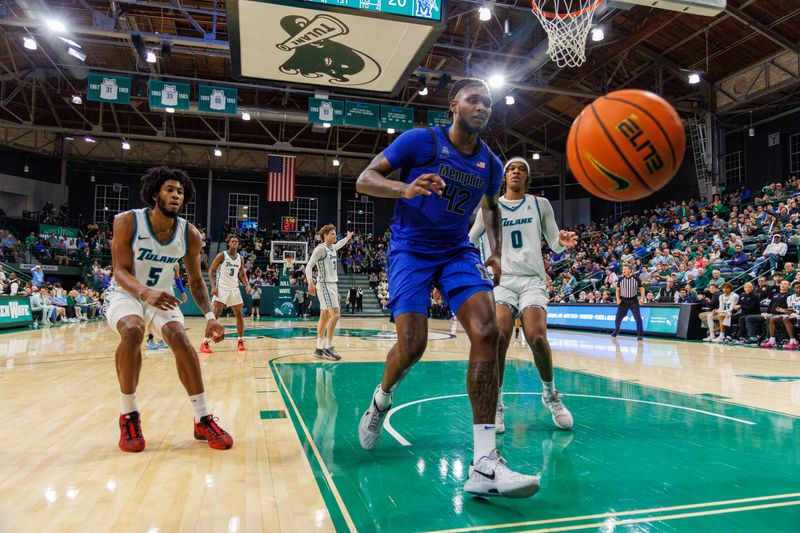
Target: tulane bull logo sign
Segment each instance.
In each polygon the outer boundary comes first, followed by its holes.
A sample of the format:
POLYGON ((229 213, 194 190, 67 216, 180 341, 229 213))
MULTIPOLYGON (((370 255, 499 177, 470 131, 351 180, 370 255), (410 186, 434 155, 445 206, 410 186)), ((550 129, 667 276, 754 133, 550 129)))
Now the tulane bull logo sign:
POLYGON ((299 16, 287 16, 281 19, 281 27, 290 35, 287 39, 276 46, 280 51, 293 53, 279 68, 283 74, 301 75, 307 78, 320 78, 326 75, 332 84, 354 86, 367 84, 377 79, 381 72, 381 67, 376 61, 366 54, 334 40, 335 37, 348 34, 349 30, 341 21, 327 14, 315 16, 312 20, 299 16))

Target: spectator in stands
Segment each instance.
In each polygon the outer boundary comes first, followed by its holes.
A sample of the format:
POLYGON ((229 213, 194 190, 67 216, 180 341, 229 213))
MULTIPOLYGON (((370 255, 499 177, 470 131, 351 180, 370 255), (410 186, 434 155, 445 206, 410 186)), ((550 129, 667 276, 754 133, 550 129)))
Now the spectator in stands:
POLYGON ((767 280, 766 276, 760 276, 757 280, 757 284, 755 288, 754 287, 754 292, 759 300, 760 301, 771 299, 779 290, 779 286, 769 286, 767 280))
POLYGON ((771 237, 771 243, 766 247, 762 253, 762 256, 757 259, 754 266, 754 273, 760 273, 762 266, 768 262, 770 270, 774 272, 777 269, 778 263, 787 253, 787 245, 781 241, 781 235, 776 234, 771 237))
POLYGON ((363 312, 363 289, 359 286, 356 291, 356 302, 357 312, 363 312))
POLYGON ((40 287, 44 285, 44 277, 42 269, 42 266, 37 264, 31 270, 31 274, 32 278, 31 281, 32 285, 37 286, 35 287, 40 287))
POLYGON ((789 334, 790 342, 794 344, 793 349, 797 349, 797 345, 793 338, 793 331, 790 331, 791 325, 791 319, 787 322, 785 318, 789 317, 795 313, 794 309, 789 307, 788 298, 792 296, 789 292, 790 283, 787 281, 782 281, 780 285, 780 293, 771 300, 770 307, 770 311, 766 319, 768 326, 768 339, 761 343, 761 348, 775 348, 778 346, 776 336, 776 329, 778 325, 784 325, 789 324, 789 328, 785 328, 789 334))
POLYGON ((734 244, 734 256, 726 262, 731 268, 734 273, 744 272, 748 268, 749 260, 748 254, 745 251, 744 253, 742 244, 734 244))
POLYGON ((721 288, 725 283, 725 279, 721 276, 721 272, 718 270, 712 270, 712 277, 708 284, 717 286, 717 288, 721 288))
POLYGON ((781 274, 783 279, 791 283, 795 281, 796 277, 795 264, 791 262, 787 262, 784 264, 784 268, 781 274))
POLYGON ((678 292, 675 286, 674 280, 672 278, 668 278, 665 283, 661 288, 656 299, 656 303, 673 303, 677 302, 678 298, 678 292))
POLYGON ((347 298, 347 309, 350 309, 351 314, 355 313, 356 308, 357 294, 356 286, 352 286, 348 291, 347 298))
POLYGON ((12 273, 9 275, 7 283, 8 289, 8 294, 12 296, 17 295, 19 291, 20 287, 20 281, 16 273, 12 273))
MULTIPOLYGON (((722 284, 722 293, 719 297, 717 308, 712 308, 710 312, 706 316, 709 333, 705 340, 717 343, 726 341, 726 328, 731 325, 731 318, 734 312, 734 308, 738 303, 739 297, 733 290, 732 284, 726 282, 722 284), (718 323, 720 332, 719 336, 715 336, 715 324, 718 323)), ((710 284, 709 289, 715 286, 710 284)))
POLYGON ((720 293, 716 285, 710 285, 704 292, 698 292, 697 299, 697 303, 701 304, 703 311, 699 315, 700 322, 707 325, 707 320, 712 311, 719 308, 720 293))
POLYGON ((755 288, 752 282, 746 282, 744 285, 744 292, 740 295, 738 303, 733 307, 737 314, 735 316, 738 322, 737 336, 740 343, 747 344, 757 344, 758 340, 755 328, 751 326, 752 329, 748 329, 748 323, 747 321, 749 317, 759 317, 761 305, 758 297, 754 290, 755 288))

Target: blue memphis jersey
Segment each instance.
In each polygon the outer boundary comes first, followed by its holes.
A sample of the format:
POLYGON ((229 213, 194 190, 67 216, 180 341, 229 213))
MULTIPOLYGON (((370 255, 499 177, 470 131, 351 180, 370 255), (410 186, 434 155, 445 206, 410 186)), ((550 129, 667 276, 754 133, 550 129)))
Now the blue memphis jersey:
POLYGON ((419 196, 410 200, 403 198, 397 200, 392 228, 393 246, 402 241, 435 245, 439 249, 467 244, 470 218, 484 195, 496 195, 502 182, 503 172, 501 161, 482 140, 475 155, 462 154, 451 144, 447 133, 449 128, 437 127, 430 129, 414 129, 401 134, 383 153, 393 168, 401 171, 403 181, 410 183, 422 174, 431 173, 437 174, 447 183, 442 195, 419 196))

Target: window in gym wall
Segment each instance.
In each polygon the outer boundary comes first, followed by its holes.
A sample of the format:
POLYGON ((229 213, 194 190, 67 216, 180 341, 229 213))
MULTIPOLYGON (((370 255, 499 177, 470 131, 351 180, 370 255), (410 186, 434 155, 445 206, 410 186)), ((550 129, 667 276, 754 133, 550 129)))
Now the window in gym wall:
MULTIPOLYGON (((362 199, 356 200, 348 200, 347 218, 347 231, 354 231, 363 234, 371 234, 374 230, 374 202, 370 201, 362 201, 362 199)), ((364 195, 363 199, 367 199, 364 195)))
POLYGON ((258 194, 234 193, 229 193, 228 212, 228 222, 233 225, 240 226, 242 222, 258 222, 258 206, 259 198, 258 194))
POLYGON ((800 173, 800 133, 789 136, 790 158, 790 172, 793 174, 800 173))
POLYGON ((724 161, 725 169, 724 167, 725 185, 740 185, 743 181, 743 166, 742 151, 735 151, 724 156, 724 161))
POLYGON ((196 224, 196 201, 192 201, 186 203, 182 208, 180 216, 186 219, 190 224, 196 224))
POLYGON ((300 232, 309 229, 314 230, 318 229, 318 198, 313 198, 296 196, 294 201, 290 206, 290 216, 295 217, 297 221, 297 227, 300 232))
POLYGON ((112 222, 115 216, 121 212, 128 210, 129 200, 129 187, 118 184, 95 184, 95 221, 105 221, 112 222))

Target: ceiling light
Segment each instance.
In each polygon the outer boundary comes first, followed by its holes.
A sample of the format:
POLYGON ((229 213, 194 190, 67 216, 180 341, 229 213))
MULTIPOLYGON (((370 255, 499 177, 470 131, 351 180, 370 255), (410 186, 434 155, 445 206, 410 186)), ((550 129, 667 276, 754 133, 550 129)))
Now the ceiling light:
POLYGON ((66 136, 63 138, 67 141, 74 141, 74 137, 72 136, 66 136))
POLYGON ((508 37, 512 35, 512 28, 511 24, 510 19, 506 19, 503 26, 504 28, 504 35, 508 37))
POLYGON ((505 83, 505 77, 499 74, 494 74, 487 80, 491 88, 501 88, 505 83))
POLYGON ((121 146, 123 151, 124 150, 130 150, 131 148, 131 147, 130 143, 124 140, 123 139, 121 146))
POLYGON ((29 165, 26 163, 24 166, 24 171, 25 173, 29 173, 29 165))
POLYGON ((321 125, 325 128, 330 128, 332 124, 325 122, 321 125))
POLYGON ((540 158, 540 154, 538 153, 533 153, 532 158, 534 160, 539 160, 540 158))
POLYGON ((332 161, 333 166, 337 167, 341 165, 341 163, 339 159, 338 158, 334 158, 332 161))
POLYGON ((690 73, 688 77, 688 83, 693 85, 696 84, 700 83, 701 79, 699 74, 697 73, 690 73))
POLYGON ((388 128, 387 131, 388 134, 393 134, 395 133, 395 129, 393 128, 388 128))
POLYGON ((515 103, 515 99, 512 95, 508 95, 505 97, 505 101, 506 105, 514 105, 515 103))
POLYGON ((216 147, 213 152, 213 155, 216 157, 221 157, 222 155, 222 150, 217 147, 216 147))
POLYGON ((175 112, 175 109, 171 107, 164 108, 167 113, 171 114, 175 112))
POLYGON ((71 46, 78 49, 82 48, 79 44, 72 40, 68 38, 62 36, 58 36, 62 41, 70 46, 71 46))
POLYGON ((243 112, 242 115, 242 120, 247 121, 248 121, 252 118, 251 117, 250 113, 246 112, 243 112))
POLYGON ((72 103, 76 105, 80 105, 82 104, 82 100, 81 96, 77 95, 73 95, 71 99, 72 103))
POLYGON ((605 37, 603 29, 598 27, 599 28, 594 28, 591 33, 591 37, 592 41, 597 42, 604 40, 605 37))
POLYGON ((157 60, 155 53, 151 50, 148 50, 146 54, 146 62, 151 63, 155 63, 157 60))
POLYGON ((487 7, 481 7, 478 11, 480 20, 485 22, 491 20, 491 12, 489 8, 487 7))
POLYGON ((755 129, 751 127, 750 129, 749 127, 748 133, 749 137, 755 137, 755 129))
POLYGON ((426 96, 428 93, 428 88, 426 87, 424 87, 418 90, 418 94, 422 96, 426 96))
POLYGON ((25 48, 31 50, 36 50, 38 49, 38 45, 36 41, 32 38, 26 37, 23 38, 24 46, 25 48))
POLYGON ((71 47, 68 47, 67 52, 69 55, 77 59, 83 63, 86 59, 87 55, 79 50, 75 48, 71 47))
POLYGON ((96 140, 91 137, 87 136, 85 137, 84 138, 85 142, 90 143, 96 143, 96 140))
POLYGON ((53 19, 49 19, 45 22, 50 30, 57 33, 66 33, 66 27, 61 21, 53 19))
POLYGON ((427 78, 425 75, 421 75, 418 81, 418 94, 422 96, 424 96, 428 94, 427 82, 427 78))

